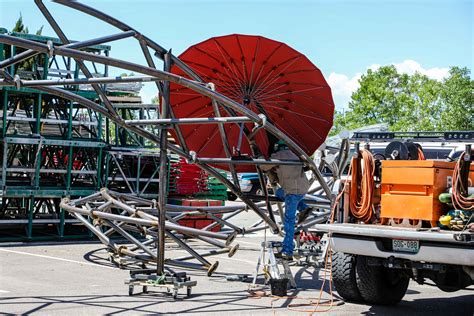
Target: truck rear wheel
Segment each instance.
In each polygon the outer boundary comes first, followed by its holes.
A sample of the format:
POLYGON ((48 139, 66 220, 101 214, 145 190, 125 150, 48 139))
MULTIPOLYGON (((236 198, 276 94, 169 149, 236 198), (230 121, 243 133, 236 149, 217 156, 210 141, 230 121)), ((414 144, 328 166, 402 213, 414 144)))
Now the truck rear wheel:
POLYGON ((332 255, 332 277, 333 283, 339 295, 345 300, 355 302, 361 302, 364 300, 361 296, 357 287, 356 274, 356 257, 357 256, 340 252, 334 252, 332 255))
POLYGON ((356 267, 356 274, 357 286, 362 297, 368 304, 383 305, 394 305, 401 301, 405 294, 409 283, 409 277, 403 271, 394 269, 389 269, 382 266, 370 266, 368 263, 368 257, 362 256, 357 256, 356 267))

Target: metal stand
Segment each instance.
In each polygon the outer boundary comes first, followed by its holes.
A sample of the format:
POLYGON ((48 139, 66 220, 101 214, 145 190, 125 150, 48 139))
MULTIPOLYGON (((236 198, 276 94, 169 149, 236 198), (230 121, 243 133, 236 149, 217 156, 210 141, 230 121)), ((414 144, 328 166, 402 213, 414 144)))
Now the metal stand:
POLYGON ((252 287, 256 286, 257 277, 260 269, 261 264, 263 264, 263 270, 265 278, 265 285, 272 279, 288 279, 292 288, 296 288, 296 283, 289 266, 289 261, 284 259, 276 258, 274 253, 279 251, 282 247, 282 242, 268 241, 266 242, 262 242, 261 247, 260 254, 258 259, 256 268, 254 272, 253 278, 252 287), (279 264, 281 266, 283 273, 280 272, 279 264))

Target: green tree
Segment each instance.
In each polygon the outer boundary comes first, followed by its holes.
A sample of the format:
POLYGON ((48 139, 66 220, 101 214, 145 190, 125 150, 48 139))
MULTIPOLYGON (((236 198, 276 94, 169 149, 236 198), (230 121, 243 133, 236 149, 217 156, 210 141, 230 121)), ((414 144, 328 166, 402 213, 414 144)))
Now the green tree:
MULTIPOLYGON (((27 34, 29 33, 28 27, 26 27, 23 23, 22 16, 20 12, 20 16, 16 22, 14 28, 13 26, 12 32, 27 34)), ((38 35, 42 35, 43 27, 42 25, 40 28, 40 29, 37 30, 35 34, 38 35)))
POLYGON ((470 75, 470 70, 467 68, 452 67, 450 70, 450 76, 443 81, 443 88, 440 95, 441 103, 443 104, 444 108, 441 114, 441 120, 446 130, 474 130, 474 80, 471 80, 470 75))
POLYGON ((336 134, 344 129, 351 129, 379 123, 386 123, 392 131, 463 130, 474 130, 472 93, 473 89, 473 81, 469 78, 470 72, 467 68, 452 67, 448 78, 441 81, 437 81, 419 73, 411 75, 397 73, 395 66, 384 66, 374 71, 369 69, 359 80, 360 86, 352 95, 348 110, 335 113, 334 124, 331 134, 336 134))
MULTIPOLYGON (((16 22, 14 28, 13 26, 12 32, 20 33, 25 34, 29 34, 29 29, 23 23, 22 16, 20 12, 20 16, 16 22)), ((18 70, 32 71, 34 60, 33 58, 29 58, 19 63, 14 67, 18 70)), ((42 26, 37 30, 35 34, 40 36, 41 34, 42 36, 43 26, 42 26)), ((19 53, 25 50, 21 48, 17 47, 17 53, 19 53)), ((43 59, 41 58, 45 58, 41 56, 37 58, 43 59)))
POLYGON ((154 104, 159 104, 160 102, 159 103, 159 98, 158 96, 154 96, 151 100, 151 103, 154 104))

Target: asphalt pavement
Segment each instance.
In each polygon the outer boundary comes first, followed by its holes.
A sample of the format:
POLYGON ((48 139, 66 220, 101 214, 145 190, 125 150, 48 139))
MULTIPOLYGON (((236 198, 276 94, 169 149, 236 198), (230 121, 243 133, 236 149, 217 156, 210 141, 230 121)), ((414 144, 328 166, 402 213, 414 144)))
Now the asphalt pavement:
MULTIPOLYGON (((341 304, 335 292, 333 306, 326 312, 329 308, 326 304, 314 306, 318 299, 324 276, 324 271, 310 266, 293 266, 292 270, 298 284, 298 289, 288 292, 289 297, 280 299, 273 297, 254 297, 248 293, 249 283, 237 281, 227 281, 225 276, 237 274, 252 274, 255 269, 263 234, 240 237, 236 240, 242 248, 231 259, 224 254, 211 258, 220 262, 217 272, 211 277, 207 277, 204 271, 187 271, 191 278, 198 282, 189 299, 180 293, 177 301, 160 289, 155 291, 151 288, 148 294, 129 296, 124 280, 128 277, 128 271, 116 268, 107 259, 107 253, 100 243, 0 244, 0 314, 7 315, 27 314, 50 315, 110 315, 121 314, 140 315, 163 314, 220 315, 307 315, 315 309, 323 314, 348 315, 366 314, 395 315, 474 315, 474 288, 451 293, 446 293, 427 285, 420 286, 411 280, 406 296, 398 305, 389 307, 345 303, 341 304)), ((180 250, 175 248, 174 244, 168 244, 167 256, 177 256, 184 253, 180 250)), ((331 298, 327 281, 322 293, 322 304, 331 298)), ((206 246, 193 241, 192 247, 197 251, 205 250, 206 246)), ((263 288, 266 294, 270 294, 268 288, 263 288)))

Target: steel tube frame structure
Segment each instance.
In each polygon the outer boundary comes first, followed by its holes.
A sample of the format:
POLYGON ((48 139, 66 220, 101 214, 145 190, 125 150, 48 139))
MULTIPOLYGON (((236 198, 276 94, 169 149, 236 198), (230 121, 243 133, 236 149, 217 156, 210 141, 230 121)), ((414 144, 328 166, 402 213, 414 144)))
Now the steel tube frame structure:
MULTIPOLYGON (((164 237, 166 233, 171 234, 175 231, 193 236, 226 240, 226 247, 230 242, 230 236, 210 232, 212 225, 203 230, 187 229, 170 222, 166 222, 167 192, 165 184, 167 180, 167 155, 169 151, 191 161, 223 183, 245 203, 246 207, 255 211, 266 225, 275 233, 279 232, 280 228, 274 217, 274 211, 271 203, 266 203, 267 211, 261 209, 262 203, 255 203, 240 191, 235 165, 248 164, 257 166, 266 164, 283 165, 304 165, 312 171, 314 177, 319 183, 328 203, 333 200, 332 192, 319 168, 314 162, 293 140, 267 121, 265 117, 250 110, 244 106, 217 92, 213 83, 205 82, 188 66, 167 50, 152 40, 126 24, 104 13, 76 1, 60 0, 52 1, 89 15, 118 28, 122 33, 71 43, 59 25, 41 0, 34 1, 64 45, 44 44, 7 35, 0 34, 0 43, 17 46, 28 50, 0 63, 0 86, 30 87, 80 104, 107 117, 119 126, 157 144, 160 149, 159 195, 155 208, 158 212, 158 217, 134 208, 108 195, 106 191, 74 203, 88 203, 102 197, 110 203, 99 210, 90 210, 76 207, 66 200, 61 203, 62 207, 76 215, 79 220, 83 221, 85 215, 101 219, 115 230, 123 235, 125 231, 121 225, 147 226, 157 234, 157 247, 156 261, 158 274, 164 273, 164 237), (285 142, 300 160, 294 161, 255 159, 249 161, 232 159, 223 124, 238 124, 252 121, 255 125, 254 131, 245 131, 245 136, 251 142, 256 130, 263 129, 285 142), (154 120, 124 120, 113 106, 104 91, 102 84, 123 82, 155 82, 161 98, 161 118, 154 120), (78 79, 40 80, 25 80, 9 75, 7 67, 40 53, 73 58, 86 78, 78 79), (198 124, 217 124, 227 158, 214 158, 198 157, 186 147, 180 128, 180 124, 198 124), (215 118, 176 118, 169 104, 169 86, 171 82, 188 88, 211 99, 215 114, 215 118), (134 37, 138 42, 146 60, 147 66, 127 61, 89 53, 80 49, 88 46, 122 39, 134 37), (94 78, 84 62, 91 62, 143 74, 143 76, 94 78), (100 98, 100 104, 54 86, 76 85, 91 85, 100 98), (219 173, 213 165, 226 164, 231 171, 233 183, 219 173), (170 128, 175 130, 181 147, 167 143, 167 133, 170 128), (128 211, 133 217, 114 214, 105 211, 113 207, 128 211), (172 64, 183 70, 191 79, 179 76, 170 72, 172 64), (162 60, 164 65, 163 70, 158 70, 149 49, 155 52, 154 56, 162 60), (158 136, 143 127, 150 125, 161 127, 158 136), (226 112, 230 116, 222 116, 221 111, 226 112)), ((103 242, 111 243, 103 233, 87 225, 103 242)), ((233 210, 228 219, 243 210, 233 210)), ((212 211, 205 208, 196 210, 207 212, 212 215, 212 211)), ((235 233, 237 227, 229 225, 235 233)), ((138 245, 135 239, 126 238, 138 245)), ((220 223, 225 223, 227 219, 222 219, 220 223)), ((200 258, 194 255, 199 261, 205 262, 200 258)))
MULTIPOLYGON (((61 203, 61 207, 70 212, 83 223, 118 257, 126 257, 132 261, 136 259, 140 262, 156 264, 160 247, 154 246, 159 234, 159 218, 161 212, 155 202, 147 199, 138 198, 132 195, 111 191, 103 188, 101 191, 84 198, 72 200, 65 198, 61 203), (118 247, 109 239, 113 233, 117 233, 126 239, 134 246, 130 248, 118 247), (141 242, 130 233, 137 233, 143 236, 153 237, 141 242), (84 216, 93 218, 95 226, 90 223, 84 216), (103 232, 104 227, 108 229, 103 232)), ((245 206, 222 207, 221 214, 229 214, 226 218, 221 219, 213 224, 220 224, 227 228, 228 233, 217 233, 209 231, 208 227, 197 229, 181 226, 178 221, 183 216, 182 212, 173 212, 177 205, 165 205, 166 217, 164 232, 167 236, 190 255, 170 259, 165 257, 163 264, 207 270, 209 276, 218 267, 218 261, 211 263, 205 257, 227 253, 230 257, 240 248, 238 244, 232 245, 237 233, 253 232, 266 229, 267 225, 260 226, 261 220, 247 229, 236 226, 228 222, 230 218, 243 211, 245 206), (192 248, 183 239, 183 235, 200 240, 216 248, 200 253, 192 248), (197 260, 200 264, 185 262, 193 259, 197 260)), ((327 221, 330 211, 314 213, 306 220, 298 225, 297 231, 305 230, 315 224, 327 221)), ((209 215, 217 214, 216 207, 199 207, 190 213, 199 213, 209 215)))
MULTIPOLYGON (((63 199, 60 206, 70 212, 90 229, 114 254, 131 258, 140 258, 148 263, 157 262, 161 247, 152 247, 159 237, 160 216, 161 212, 155 208, 149 208, 151 200, 139 199, 140 204, 134 196, 102 189, 100 194, 94 194, 88 197, 74 200, 63 199), (124 251, 123 246, 118 247, 111 241, 110 236, 112 232, 117 232, 135 246, 124 251), (128 232, 137 233, 155 238, 141 242, 128 232), (92 225, 84 216, 92 217, 97 225, 92 225), (99 226, 111 228, 103 233, 99 226), (119 214, 113 213, 111 209, 120 209, 119 214), (137 206, 132 206, 126 202, 136 202, 137 206)), ((189 255, 184 259, 163 259, 163 264, 168 263, 172 265, 203 269, 207 270, 209 276, 217 268, 218 262, 211 263, 203 257, 224 253, 229 253, 233 255, 238 248, 238 245, 230 246, 237 234, 232 230, 229 234, 217 233, 205 230, 200 230, 183 226, 171 219, 164 222, 163 232, 179 246, 190 254, 190 257, 199 261, 201 265, 191 264, 183 261, 190 260, 189 255), (181 234, 197 238, 219 248, 218 252, 213 250, 200 254, 184 242, 182 237, 176 234, 181 234), (225 240, 224 244, 216 239, 225 240)))
MULTIPOLYGON (((7 35, 0 35, 0 42, 7 44, 14 45, 30 49, 34 49, 44 53, 53 53, 69 57, 80 60, 86 60, 104 64, 104 65, 113 66, 153 76, 167 82, 173 82, 182 85, 195 91, 216 101, 221 105, 245 115, 258 125, 262 125, 264 120, 258 115, 246 108, 242 105, 218 93, 195 81, 166 72, 125 61, 122 61, 108 57, 98 56, 88 53, 79 51, 61 46, 57 48, 52 49, 46 45, 12 37, 7 35)), ((321 184, 326 194, 330 197, 332 193, 327 185, 326 186, 322 175, 309 156, 294 142, 287 136, 270 123, 265 123, 264 127, 269 132, 285 142, 289 147, 313 172, 316 178, 321 184)))
MULTIPOLYGON (((192 81, 169 73, 123 61, 124 62, 108 57, 104 58, 91 54, 69 49, 63 49, 68 50, 65 54, 62 48, 53 49, 55 53, 76 59, 94 61, 98 63, 102 62, 106 65, 121 67, 125 69, 145 73, 151 75, 155 75, 165 81, 171 81, 188 87, 207 96, 217 99, 222 103, 227 105, 252 119, 257 124, 261 124, 261 117, 230 99, 192 81), (133 65, 130 68, 127 64, 133 65)), ((107 110, 91 101, 63 90, 57 88, 47 87, 36 87, 36 89, 70 99, 89 107, 106 115, 120 125, 155 142, 160 143, 156 136, 138 127, 127 125, 113 109, 111 105, 107 106, 107 110)), ((242 193, 238 189, 211 166, 188 153, 184 152, 175 146, 169 146, 169 149, 182 156, 193 161, 204 170, 219 179, 262 217, 268 223, 273 232, 277 232, 278 228, 275 222, 270 219, 267 215, 250 200, 244 197, 242 193)), ((320 177, 322 180, 321 185, 330 198, 332 193, 324 181, 323 176, 306 153, 288 137, 273 126, 267 122, 265 127, 268 131, 287 142, 288 146, 299 153, 299 157, 303 159, 303 163, 309 163, 310 169, 314 171, 317 178, 320 177)), ((15 45, 26 48, 37 49, 41 52, 48 53, 51 49, 45 45, 22 39, 16 38, 6 35, 0 35, 0 42, 11 45, 15 45)), ((10 78, 5 78, 13 87, 16 83, 10 78)), ((229 164, 233 164, 241 160, 233 161, 229 159, 229 164)))

